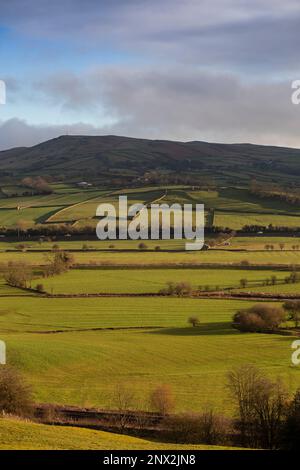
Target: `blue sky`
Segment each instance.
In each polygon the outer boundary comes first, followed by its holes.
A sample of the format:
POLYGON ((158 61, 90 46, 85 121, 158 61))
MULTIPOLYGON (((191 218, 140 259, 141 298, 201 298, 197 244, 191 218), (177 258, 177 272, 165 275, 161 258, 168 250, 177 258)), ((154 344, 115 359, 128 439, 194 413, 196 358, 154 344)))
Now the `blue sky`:
POLYGON ((43 0, 0 0, 0 79, 5 80, 7 88, 7 104, 0 107, 0 149, 21 145, 31 145, 67 132, 98 135, 112 133, 139 137, 232 142, 249 142, 300 147, 299 130, 300 107, 292 106, 290 98, 292 80, 300 79, 300 53, 298 49, 300 30, 300 6, 298 1, 260 0, 100 0, 54 0, 50 3, 43 0))

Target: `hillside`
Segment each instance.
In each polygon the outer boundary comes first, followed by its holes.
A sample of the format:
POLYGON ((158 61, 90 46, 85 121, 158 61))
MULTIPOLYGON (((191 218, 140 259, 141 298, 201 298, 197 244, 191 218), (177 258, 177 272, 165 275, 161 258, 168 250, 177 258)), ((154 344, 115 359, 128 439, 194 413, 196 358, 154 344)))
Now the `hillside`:
POLYGON ((0 152, 0 177, 7 176, 17 177, 26 175, 45 174, 70 177, 100 177, 105 175, 118 176, 140 176, 147 170, 169 171, 213 176, 216 180, 237 184, 237 178, 242 182, 252 177, 279 182, 296 182, 300 175, 300 150, 296 149, 246 144, 220 144, 197 141, 189 142, 179 142, 163 140, 152 140, 113 136, 77 136, 62 136, 34 146, 29 148, 17 148, 0 152))
POLYGON ((223 447, 201 445, 185 445, 165 444, 138 438, 99 431, 90 430, 82 428, 77 428, 60 426, 58 427, 38 424, 36 423, 10 418, 10 419, 0 419, 0 449, 3 450, 58 450, 62 449, 73 450, 149 450, 164 450, 169 449, 180 450, 227 450, 223 447))

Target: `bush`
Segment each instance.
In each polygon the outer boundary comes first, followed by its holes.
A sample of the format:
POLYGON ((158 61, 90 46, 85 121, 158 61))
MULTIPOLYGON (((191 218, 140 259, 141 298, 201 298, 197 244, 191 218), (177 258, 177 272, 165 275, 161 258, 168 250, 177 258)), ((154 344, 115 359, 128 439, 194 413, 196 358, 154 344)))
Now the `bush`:
POLYGON ((185 444, 197 444, 220 445, 230 444, 230 437, 233 432, 233 425, 231 420, 220 415, 215 414, 211 409, 199 414, 193 413, 186 414, 188 413, 167 417, 164 420, 164 426, 167 430, 167 438, 173 442, 185 444))
POLYGON ((140 244, 139 242, 138 248, 141 250, 147 250, 148 248, 148 247, 145 243, 141 242, 140 244))
POLYGON ((21 416, 27 416, 31 414, 32 400, 32 396, 30 388, 24 383, 19 373, 12 368, 6 365, 0 367, 0 412, 9 414, 13 414, 21 416))
POLYGON ((182 281, 178 283, 170 282, 167 283, 167 288, 160 290, 159 293, 163 295, 169 295, 186 296, 191 294, 192 293, 192 289, 191 285, 187 282, 182 281))
POLYGON ((270 306, 272 305, 257 304, 250 308, 250 309, 238 311, 234 316, 233 321, 234 326, 241 331, 254 331, 273 330, 279 327, 281 323, 285 320, 286 316, 284 310, 280 307, 270 306))

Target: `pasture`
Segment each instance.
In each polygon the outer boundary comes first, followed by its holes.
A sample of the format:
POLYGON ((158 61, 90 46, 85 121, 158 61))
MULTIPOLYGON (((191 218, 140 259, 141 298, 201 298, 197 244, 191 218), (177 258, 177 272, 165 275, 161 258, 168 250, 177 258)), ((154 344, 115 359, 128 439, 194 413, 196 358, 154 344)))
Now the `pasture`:
POLYGON ((17 195, 21 190, 16 186, 4 187, 0 199, 0 224, 6 226, 15 226, 21 219, 31 225, 37 224, 58 223, 77 224, 77 226, 96 224, 96 208, 101 203, 112 203, 116 208, 118 216, 118 195, 128 195, 128 205, 139 203, 150 203, 158 200, 162 203, 199 204, 204 204, 206 210, 215 210, 213 224, 217 226, 239 229, 246 225, 276 226, 299 227, 300 223, 300 212, 298 208, 283 201, 268 199, 261 199, 253 195, 246 189, 225 187, 218 190, 201 190, 186 186, 152 186, 140 188, 115 188, 91 187, 84 189, 75 184, 61 184, 57 183, 52 185, 53 194, 43 195, 17 195))
MULTIPOLYGON (((261 251, 238 251, 218 250, 198 251, 190 252, 184 251, 180 252, 164 251, 156 252, 143 250, 125 251, 112 249, 108 251, 99 251, 95 252, 83 251, 74 253, 74 263, 80 265, 126 265, 130 266, 135 265, 158 265, 171 264, 179 266, 188 264, 199 265, 210 263, 217 264, 226 264, 228 265, 245 262, 252 264, 271 266, 276 264, 289 265, 300 265, 300 251, 261 251)), ((17 262, 23 262, 34 265, 46 264, 49 252, 23 252, 13 251, 0 253, 0 263, 17 262)))
POLYGON ((221 288, 226 288, 239 287, 240 279, 247 279, 248 282, 247 287, 255 287, 273 275, 277 277, 278 282, 283 282, 284 278, 290 274, 286 271, 242 270, 226 269, 228 270, 214 269, 129 269, 73 269, 68 272, 58 276, 37 280, 31 284, 41 282, 48 293, 57 294, 102 293, 156 293, 167 286, 168 281, 173 283, 185 282, 189 283, 193 289, 206 288, 213 290, 221 288))
POLYGON ((199 410, 208 402, 229 414, 232 410, 225 389, 227 370, 238 364, 254 363, 273 376, 280 374, 292 391, 300 384, 300 377, 297 369, 290 365, 291 338, 274 335, 254 334, 242 334, 230 327, 233 313, 253 304, 245 301, 165 298, 135 298, 47 299, 35 297, 15 298, 2 298, 0 317, 1 338, 7 342, 9 362, 22 371, 34 388, 36 400, 40 402, 62 403, 111 408, 115 406, 111 399, 114 390, 118 383, 129 384, 134 390, 138 407, 147 408, 147 395, 157 384, 168 383, 173 387, 177 403, 177 410, 199 410), (190 315, 199 316, 200 325, 197 329, 189 327, 187 320, 190 315))
MULTIPOLYGON (((32 286, 42 282, 47 292, 55 294, 83 294, 103 293, 116 295, 112 297, 75 297, 65 298, 45 297, 29 291, 11 287, 0 281, 0 339, 7 343, 8 363, 16 367, 32 386, 36 402, 64 404, 111 409, 116 408, 113 398, 116 387, 121 383, 133 389, 136 409, 149 409, 149 393, 160 384, 171 384, 176 400, 176 411, 199 411, 209 404, 226 414, 232 414, 233 407, 226 388, 226 374, 232 367, 251 362, 274 378, 280 375, 291 393, 300 387, 299 369, 291 364, 291 345, 294 337, 265 334, 241 333, 231 327, 232 317, 238 310, 252 306, 254 302, 241 300, 165 297, 120 297, 116 294, 139 294, 156 293, 170 282, 189 282, 194 289, 239 288, 240 280, 247 279, 247 292, 298 293, 300 284, 282 284, 294 265, 300 266, 300 237, 256 235, 252 237, 236 236, 226 243, 205 251, 188 252, 184 250, 184 241, 144 241, 146 246, 140 250, 140 240, 100 241, 95 238, 86 240, 71 236, 67 239, 1 239, 0 244, 0 263, 3 269, 12 261, 35 266, 48 264, 56 249, 72 252, 75 266, 66 273, 47 278, 34 278, 32 286), (276 275, 276 286, 262 286, 263 281, 276 275), (189 317, 198 317, 200 324, 193 329, 188 322, 189 317), (246 263, 262 267, 250 269, 246 263), (285 265, 282 270, 275 265, 285 265)), ((44 196, 0 197, 0 225, 14 226, 21 220, 30 224, 95 224, 96 207, 101 202, 117 203, 119 194, 128 194, 129 204, 153 201, 161 197, 161 202, 204 203, 207 209, 214 209, 214 224, 237 229, 248 223, 299 226, 300 209, 282 202, 255 198, 245 189, 223 188, 218 191, 203 191, 182 186, 121 189, 94 187, 84 191, 74 184, 56 183, 53 187, 54 193, 44 196)), ((14 442, 27 448, 110 448, 152 448, 151 442, 91 431, 60 428, 53 433, 48 427, 9 420, 0 420, 0 448, 14 448, 14 442), (6 429, 14 437, 3 439, 1 431, 6 429), (22 439, 18 437, 22 432, 27 433, 22 439)))

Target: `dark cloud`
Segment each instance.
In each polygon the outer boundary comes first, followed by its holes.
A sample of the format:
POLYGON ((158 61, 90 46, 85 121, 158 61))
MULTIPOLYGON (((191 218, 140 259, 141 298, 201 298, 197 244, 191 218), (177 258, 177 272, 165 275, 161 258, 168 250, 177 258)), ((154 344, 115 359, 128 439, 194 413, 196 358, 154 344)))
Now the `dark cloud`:
POLYGON ((83 5, 82 0, 26 0, 22 2, 18 0, 12 0, 1 5, 1 20, 19 32, 32 36, 65 41, 97 48, 103 47, 138 53, 146 58, 180 62, 189 62, 217 68, 224 67, 234 67, 241 72, 254 71, 275 71, 280 72, 279 67, 295 70, 299 67, 300 52, 297 46, 299 34, 300 18, 300 3, 295 0, 251 0, 158 0, 86 0, 83 5))
MULTIPOLYGON (((75 75, 61 76, 54 76, 39 84, 40 88, 49 99, 65 108, 75 109, 80 116, 80 111, 90 109, 97 117, 97 108, 102 115, 104 111, 114 119, 112 125, 96 126, 77 124, 69 127, 69 133, 96 134, 111 133, 134 136, 180 140, 200 140, 234 142, 247 142, 293 146, 299 146, 298 132, 300 120, 300 106, 291 105, 291 84, 287 81, 266 83, 262 82, 246 84, 232 74, 213 74, 189 67, 167 68, 154 71, 150 68, 116 67, 102 68, 79 77, 75 75)), ((15 144, 16 135, 20 144, 24 143, 28 145, 66 132, 66 126, 31 126, 17 120, 12 120, 0 126, 0 140, 2 149, 15 144)))
MULTIPOLYGON (((53 0, 49 2, 45 0, 10 0, 1 4, 1 22, 20 35, 55 44, 63 51, 65 44, 91 51, 106 51, 120 52, 120 59, 115 66, 101 66, 101 53, 97 64, 97 54, 92 57, 93 70, 76 63, 62 71, 59 64, 52 76, 44 77, 42 71, 35 76, 27 78, 32 84, 22 91, 12 82, 11 92, 15 90, 14 101, 22 94, 20 102, 30 100, 30 110, 37 103, 37 109, 57 109, 60 120, 88 121, 94 124, 75 124, 70 127, 70 133, 114 133, 155 138, 169 138, 179 140, 243 141, 300 146, 298 135, 300 108, 291 104, 291 80, 299 78, 300 51, 298 47, 300 26, 300 4, 298 0, 153 0, 53 0), (124 59, 124 51, 131 56, 131 61, 124 59), (70 69, 80 70, 75 75, 70 69)), ((29 145, 65 132, 66 126, 33 125, 13 118, 0 126, 0 146, 29 145)), ((76 53, 71 58, 76 62, 76 53)))
POLYGON ((0 120, 0 150, 3 150, 15 147, 31 146, 39 143, 59 136, 60 135, 65 135, 66 133, 78 135, 82 134, 89 135, 98 135, 102 131, 93 126, 82 123, 77 123, 70 125, 61 125, 53 126, 45 124, 37 127, 17 118, 2 122, 0 120))

